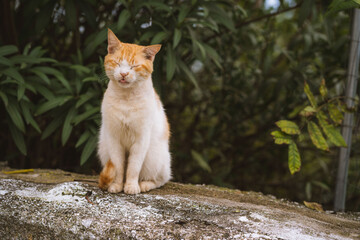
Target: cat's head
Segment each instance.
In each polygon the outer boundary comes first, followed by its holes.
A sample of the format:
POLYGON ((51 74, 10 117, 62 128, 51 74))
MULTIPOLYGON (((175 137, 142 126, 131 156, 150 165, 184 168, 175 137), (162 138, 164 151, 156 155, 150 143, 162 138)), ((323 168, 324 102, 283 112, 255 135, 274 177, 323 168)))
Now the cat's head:
POLYGON ((136 82, 145 80, 149 79, 153 70, 153 63, 156 53, 161 49, 161 45, 140 46, 140 45, 124 43, 120 41, 110 29, 108 29, 108 53, 105 59, 104 64, 107 75, 111 81, 113 81, 120 86, 126 88, 132 86, 136 82))

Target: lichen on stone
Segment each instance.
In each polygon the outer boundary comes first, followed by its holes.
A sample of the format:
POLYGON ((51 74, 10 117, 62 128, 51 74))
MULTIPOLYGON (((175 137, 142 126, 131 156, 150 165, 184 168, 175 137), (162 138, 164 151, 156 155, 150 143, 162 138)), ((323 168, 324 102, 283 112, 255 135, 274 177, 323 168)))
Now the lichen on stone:
POLYGON ((312 240, 329 239, 352 239, 360 236, 360 222, 324 213, 315 213, 310 210, 297 205, 260 194, 243 192, 235 190, 229 191, 213 187, 188 185, 169 183, 162 188, 145 194, 129 195, 123 193, 113 194, 102 191, 96 187, 81 182, 67 182, 55 184, 43 184, 11 179, 0 179, 0 239, 26 238, 97 239, 228 239, 308 239, 312 240))

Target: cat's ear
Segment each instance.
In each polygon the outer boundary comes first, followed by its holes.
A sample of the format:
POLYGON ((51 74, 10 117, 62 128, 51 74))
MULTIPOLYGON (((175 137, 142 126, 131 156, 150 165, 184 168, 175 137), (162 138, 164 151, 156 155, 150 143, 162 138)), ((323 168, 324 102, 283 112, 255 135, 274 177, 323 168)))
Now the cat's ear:
POLYGON ((113 32, 109 29, 108 30, 108 47, 107 49, 109 54, 112 54, 121 47, 120 46, 121 43, 113 32))
POLYGON ((159 44, 154 45, 146 46, 143 51, 145 54, 145 58, 149 60, 154 61, 155 56, 159 51, 161 47, 161 45, 159 44))

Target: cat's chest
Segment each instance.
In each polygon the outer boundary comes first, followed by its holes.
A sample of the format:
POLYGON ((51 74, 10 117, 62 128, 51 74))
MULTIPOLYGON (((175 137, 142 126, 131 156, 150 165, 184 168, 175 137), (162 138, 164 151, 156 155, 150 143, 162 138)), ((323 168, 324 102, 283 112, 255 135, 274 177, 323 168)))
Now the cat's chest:
POLYGON ((111 123, 116 125, 119 124, 125 124, 131 127, 138 127, 138 125, 141 125, 149 119, 151 118, 151 105, 144 101, 125 101, 123 100, 113 101, 104 101, 102 107, 103 113, 103 117, 111 121, 111 123))

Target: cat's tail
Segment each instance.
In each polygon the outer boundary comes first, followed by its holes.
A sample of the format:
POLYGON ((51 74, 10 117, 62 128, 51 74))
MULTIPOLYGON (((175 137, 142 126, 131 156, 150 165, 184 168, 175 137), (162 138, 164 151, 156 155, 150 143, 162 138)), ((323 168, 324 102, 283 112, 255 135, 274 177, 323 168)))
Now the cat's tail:
POLYGON ((115 167, 110 159, 108 161, 100 174, 99 181, 99 187, 104 190, 106 190, 113 181, 114 181, 116 173, 115 168, 115 167))

